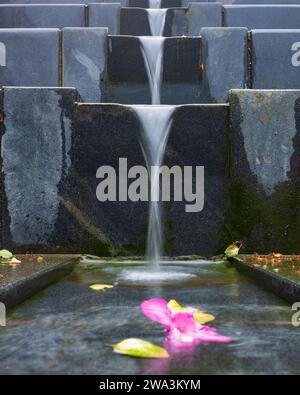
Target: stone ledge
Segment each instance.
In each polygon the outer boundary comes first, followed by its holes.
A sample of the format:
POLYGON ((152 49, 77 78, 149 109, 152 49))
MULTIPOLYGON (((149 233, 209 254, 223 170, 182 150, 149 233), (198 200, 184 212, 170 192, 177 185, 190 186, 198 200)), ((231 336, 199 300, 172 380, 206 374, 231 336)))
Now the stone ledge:
POLYGON ((258 267, 254 267, 250 264, 245 262, 238 258, 231 258, 230 260, 239 272, 252 279, 255 283, 291 303, 300 302, 300 284, 296 283, 296 282, 277 274, 267 271, 262 268, 258 267))
MULTIPOLYGON (((10 308, 22 302, 56 281, 71 273, 77 261, 77 257, 66 257, 66 261, 50 264, 52 265, 36 264, 36 268, 31 266, 29 273, 27 275, 21 272, 20 274, 16 273, 15 278, 11 279, 7 281, 0 279, 0 302, 4 303, 7 308, 10 308)), ((22 263, 19 265, 26 265, 26 263, 22 263)), ((0 274, 2 271, 0 267, 0 274)))

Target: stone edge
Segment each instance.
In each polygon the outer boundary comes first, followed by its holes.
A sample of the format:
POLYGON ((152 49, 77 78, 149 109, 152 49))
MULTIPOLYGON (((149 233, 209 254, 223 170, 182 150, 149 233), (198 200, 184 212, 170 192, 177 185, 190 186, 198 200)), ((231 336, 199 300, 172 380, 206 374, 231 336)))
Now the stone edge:
POLYGON ((248 277, 252 280, 258 285, 273 293, 291 303, 300 302, 300 285, 293 281, 274 273, 268 272, 258 267, 254 267, 238 258, 230 258, 229 260, 239 272, 248 277))
POLYGON ((48 267, 21 279, 6 286, 0 287, 0 302, 4 303, 7 309, 13 307, 31 297, 38 292, 64 277, 72 272, 78 260, 79 259, 73 258, 67 260, 64 262, 48 267))

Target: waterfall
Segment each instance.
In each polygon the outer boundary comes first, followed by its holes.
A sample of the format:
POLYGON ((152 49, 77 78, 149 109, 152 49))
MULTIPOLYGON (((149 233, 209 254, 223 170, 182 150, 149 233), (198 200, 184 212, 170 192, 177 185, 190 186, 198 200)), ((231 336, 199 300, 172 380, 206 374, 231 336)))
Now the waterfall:
POLYGON ((149 0, 149 8, 152 9, 157 9, 161 8, 161 0, 149 0))
POLYGON ((150 28, 152 36, 162 36, 164 31, 166 15, 167 13, 167 9, 148 9, 147 11, 150 28))
POLYGON ((165 151, 167 141, 172 122, 172 116, 175 106, 145 106, 137 105, 132 107, 139 119, 143 130, 142 147, 149 174, 151 173, 151 196, 149 208, 148 236, 147 243, 147 258, 154 268, 158 269, 163 250, 163 236, 161 218, 160 187, 159 180, 159 166, 161 166, 165 151))
POLYGON ((160 91, 162 79, 163 65, 163 56, 164 44, 165 38, 161 37, 148 37, 139 37, 140 42, 146 70, 148 77, 151 94, 151 102, 156 105, 160 103, 160 91))

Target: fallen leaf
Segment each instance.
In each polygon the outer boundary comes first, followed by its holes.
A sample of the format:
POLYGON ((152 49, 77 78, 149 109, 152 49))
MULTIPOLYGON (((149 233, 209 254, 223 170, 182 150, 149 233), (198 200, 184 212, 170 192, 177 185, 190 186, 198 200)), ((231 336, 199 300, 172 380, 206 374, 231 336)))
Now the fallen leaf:
POLYGON ((192 307, 184 307, 179 304, 175 299, 169 300, 168 307, 172 313, 182 312, 186 311, 189 312, 194 312, 194 318, 195 322, 202 325, 206 323, 214 320, 215 318, 214 316, 196 308, 192 307))
POLYGON ((90 288, 96 291, 106 291, 104 290, 108 289, 115 287, 113 285, 105 284, 92 284, 94 285, 90 285, 90 288))
POLYGON ((113 347, 114 352, 124 355, 135 357, 146 358, 167 358, 170 356, 167 351, 163 348, 147 341, 140 339, 132 338, 128 338, 130 339, 126 339, 115 345, 113 347))
POLYGON ((14 257, 8 262, 11 264, 20 264, 21 262, 21 261, 14 257))
POLYGON ((194 318, 195 322, 202 325, 212 321, 216 318, 212 315, 199 310, 194 313, 194 318))
POLYGON ((10 251, 3 249, 1 250, 0 251, 0 258, 6 259, 10 259, 14 256, 13 255, 10 251))
POLYGON ((36 259, 38 263, 42 263, 44 261, 44 257, 42 256, 38 256, 36 259))

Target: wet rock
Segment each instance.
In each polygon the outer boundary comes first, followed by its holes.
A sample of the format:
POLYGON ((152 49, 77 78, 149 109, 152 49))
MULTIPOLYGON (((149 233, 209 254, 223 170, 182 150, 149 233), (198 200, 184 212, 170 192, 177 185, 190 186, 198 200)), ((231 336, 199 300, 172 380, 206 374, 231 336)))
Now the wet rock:
POLYGON ((286 91, 232 90, 230 96, 232 135, 231 168, 232 179, 230 196, 232 205, 230 224, 228 225, 232 232, 231 240, 243 239, 245 245, 243 251, 265 253, 276 251, 283 253, 298 253, 300 221, 299 203, 300 179, 299 169, 300 147, 299 143, 300 133, 300 91, 286 91))
POLYGON ((85 26, 85 5, 68 5, 60 4, 50 5, 52 4, 42 5, 30 4, 6 5, 0 4, 0 28, 52 28, 75 27, 81 27, 85 26))
POLYGON ((13 30, 7 29, 0 29, 0 86, 59 86, 58 65, 59 43, 59 30, 55 29, 45 29, 41 30, 25 29, 17 29, 13 30))

